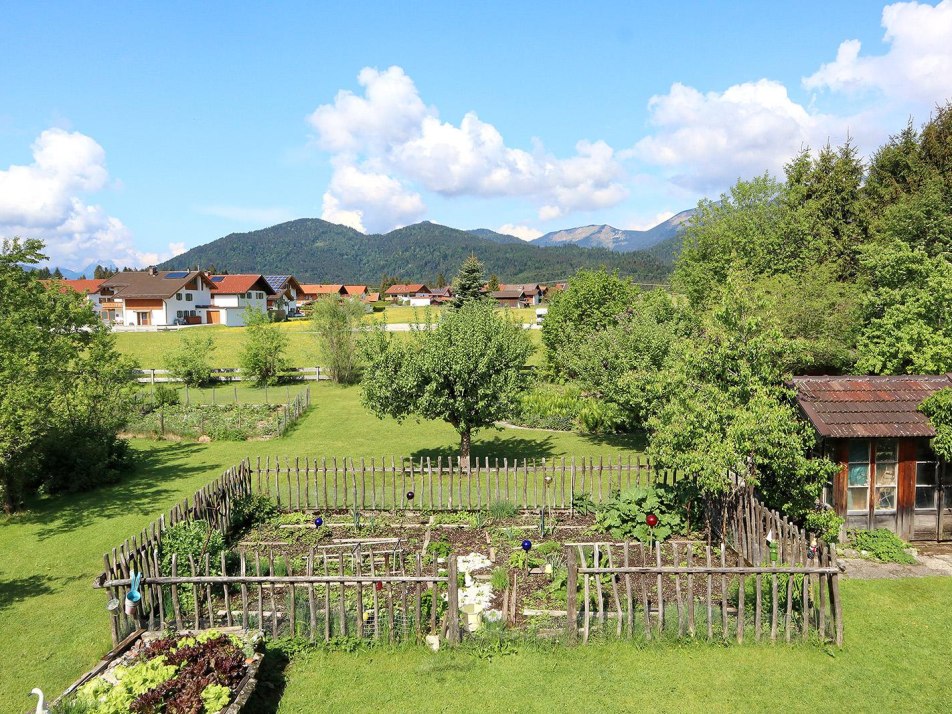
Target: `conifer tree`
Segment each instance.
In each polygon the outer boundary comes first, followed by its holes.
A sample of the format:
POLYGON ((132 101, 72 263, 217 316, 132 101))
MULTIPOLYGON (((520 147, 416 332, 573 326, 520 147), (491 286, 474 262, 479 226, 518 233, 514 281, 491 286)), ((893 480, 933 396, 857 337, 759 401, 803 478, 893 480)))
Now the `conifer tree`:
POLYGON ((452 305, 458 309, 468 302, 480 300, 482 296, 482 289, 484 282, 484 267, 482 262, 472 253, 463 263, 454 281, 453 287, 454 295, 452 305))

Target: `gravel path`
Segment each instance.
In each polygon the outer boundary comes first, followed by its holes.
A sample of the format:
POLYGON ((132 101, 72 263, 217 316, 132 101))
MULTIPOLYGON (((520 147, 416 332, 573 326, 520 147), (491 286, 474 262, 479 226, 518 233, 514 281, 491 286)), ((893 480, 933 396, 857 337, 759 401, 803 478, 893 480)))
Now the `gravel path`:
POLYGON ((914 565, 906 565, 891 563, 880 563, 855 556, 840 556, 839 563, 846 566, 845 577, 860 579, 887 579, 934 576, 952 576, 952 543, 922 545, 910 550, 919 562, 914 565))

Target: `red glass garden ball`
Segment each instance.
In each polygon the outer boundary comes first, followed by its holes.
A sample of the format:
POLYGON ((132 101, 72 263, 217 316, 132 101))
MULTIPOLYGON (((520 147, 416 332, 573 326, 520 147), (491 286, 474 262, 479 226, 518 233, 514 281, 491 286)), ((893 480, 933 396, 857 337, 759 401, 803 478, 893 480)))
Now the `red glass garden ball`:
POLYGON ((376 581, 374 585, 376 591, 381 591, 383 587, 383 585, 382 581, 376 581))
POLYGON ((531 548, 532 544, 530 540, 526 539, 527 540, 523 540, 521 545, 522 549, 528 552, 531 548))
POLYGON ((658 524, 659 520, 656 515, 652 513, 653 514, 648 514, 646 518, 646 522, 649 527, 654 528, 658 524))

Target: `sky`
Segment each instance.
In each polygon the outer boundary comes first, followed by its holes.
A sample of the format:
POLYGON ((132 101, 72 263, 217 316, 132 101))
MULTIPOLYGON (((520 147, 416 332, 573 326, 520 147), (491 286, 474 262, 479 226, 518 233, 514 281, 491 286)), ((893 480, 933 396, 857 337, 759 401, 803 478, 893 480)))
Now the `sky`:
POLYGON ((374 234, 423 220, 464 228, 488 227, 528 239, 561 228, 606 223, 619 228, 647 228, 764 170, 777 174, 799 149, 852 139, 865 156, 911 120, 921 125, 935 106, 952 98, 952 0, 928 3, 836 2, 371 2, 355 3, 8 2, 0 21, 0 235, 42 238, 51 264, 76 269, 98 260, 142 267, 225 235, 304 217, 320 217, 374 234))

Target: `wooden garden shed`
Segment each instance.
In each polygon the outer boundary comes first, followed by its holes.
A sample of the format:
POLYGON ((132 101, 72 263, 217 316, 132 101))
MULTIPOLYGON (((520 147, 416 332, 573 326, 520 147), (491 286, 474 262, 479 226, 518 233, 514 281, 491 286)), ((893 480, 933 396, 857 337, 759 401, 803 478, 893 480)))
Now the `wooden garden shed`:
POLYGON ((938 459, 929 446, 935 433, 926 416, 917 409, 922 401, 940 389, 952 386, 952 375, 905 375, 901 376, 805 376, 792 378, 799 406, 818 432, 823 453, 842 466, 825 491, 825 498, 846 521, 846 528, 888 528, 907 540, 952 540, 952 469, 938 459))

